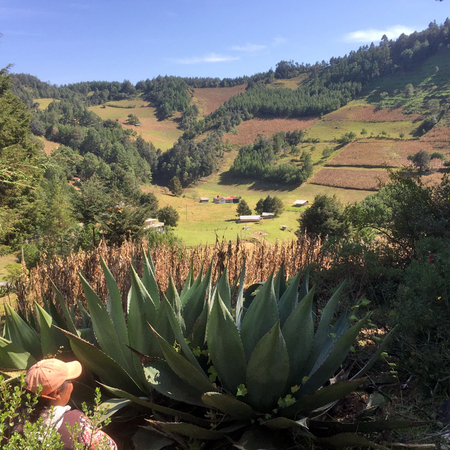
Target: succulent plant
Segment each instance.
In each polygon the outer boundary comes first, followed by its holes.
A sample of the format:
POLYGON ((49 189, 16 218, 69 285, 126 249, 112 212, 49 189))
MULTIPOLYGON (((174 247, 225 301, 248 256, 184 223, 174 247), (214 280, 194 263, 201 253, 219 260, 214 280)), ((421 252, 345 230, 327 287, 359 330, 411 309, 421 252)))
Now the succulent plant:
MULTIPOLYGON (((360 331, 369 322, 369 314, 358 321, 344 313, 334 320, 343 286, 342 284, 316 318, 313 302, 314 288, 308 290, 308 275, 299 273, 286 284, 283 267, 266 281, 244 289, 245 262, 240 277, 230 288, 226 269, 213 285, 212 265, 194 279, 191 269, 180 294, 171 281, 165 293, 159 293, 153 262, 145 254, 142 280, 131 266, 132 284, 128 295, 126 318, 122 308, 122 299, 114 279, 106 265, 102 262, 109 293, 106 307, 84 278, 80 274, 89 311, 84 313, 91 323, 92 333, 75 329, 73 317, 65 308, 61 298, 62 316, 54 308, 47 307, 54 315, 53 328, 50 313, 36 305, 41 318, 41 344, 50 350, 52 339, 68 339, 73 352, 85 366, 91 370, 118 400, 115 408, 132 403, 151 409, 152 417, 139 433, 158 433, 166 439, 170 437, 180 443, 184 442, 182 438, 216 440, 227 438, 245 448, 264 434, 264 429, 270 429, 275 448, 285 448, 285 439, 321 439, 325 442, 376 446, 353 432, 362 430, 361 424, 339 428, 336 423, 319 421, 321 414, 365 382, 364 376, 390 341, 390 333, 365 366, 350 379, 336 381, 334 377, 344 361, 360 331)), ((14 335, 11 323, 20 317, 11 310, 4 338, 0 343, 0 361, 6 361, 4 342, 13 347, 22 359, 20 365, 33 363, 17 350, 21 347, 36 357, 40 353, 30 347, 37 337, 30 330, 22 340, 14 335)), ((391 426, 405 426, 405 422, 372 422, 365 432, 376 431, 391 426)))

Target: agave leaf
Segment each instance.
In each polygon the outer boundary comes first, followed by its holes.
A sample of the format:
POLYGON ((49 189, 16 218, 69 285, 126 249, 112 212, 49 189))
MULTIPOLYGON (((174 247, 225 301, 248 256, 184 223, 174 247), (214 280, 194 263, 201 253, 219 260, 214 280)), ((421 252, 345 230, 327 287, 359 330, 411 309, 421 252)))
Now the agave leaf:
POLYGON ((199 371, 197 367, 192 364, 186 357, 177 352, 175 348, 169 344, 160 336, 154 331, 162 351, 165 359, 171 368, 183 381, 201 391, 202 393, 216 390, 205 374, 202 370, 199 371))
POLYGON ((301 301, 290 315, 283 326, 282 331, 286 343, 286 347, 289 355, 289 362, 290 368, 288 382, 288 386, 292 386, 300 383, 304 373, 304 367, 309 357, 311 350, 314 334, 314 323, 311 308, 315 288, 313 288, 301 301))
MULTIPOLYGON (((330 328, 329 333, 318 356, 310 373, 314 373, 324 362, 327 358, 330 352, 338 338, 349 328, 349 322, 345 314, 342 314, 330 328)), ((307 374, 308 373, 303 373, 302 376, 307 374)))
POLYGON ((231 294, 227 271, 227 267, 225 267, 223 272, 219 279, 217 287, 218 289, 219 294, 223 302, 229 311, 231 311, 231 294))
POLYGON ((269 332, 278 319, 278 311, 273 284, 273 273, 264 284, 255 297, 247 311, 242 322, 241 337, 247 359, 249 359, 255 347, 264 335, 269 332))
POLYGON ((295 308, 297 306, 299 297, 297 293, 298 287, 301 277, 301 272, 299 272, 292 281, 289 286, 284 292, 278 303, 279 314, 281 327, 283 327, 287 319, 291 313, 295 308))
POLYGON ((261 423, 271 429, 275 430, 294 429, 295 431, 295 435, 309 438, 314 439, 314 435, 309 431, 306 423, 306 419, 296 420, 296 421, 289 419, 285 417, 277 417, 273 419, 270 419, 261 423))
POLYGON ((343 447, 372 448, 378 450, 389 450, 388 448, 375 443, 361 436, 351 433, 343 433, 327 438, 321 438, 316 440, 320 444, 324 444, 328 446, 339 447, 343 447))
MULTIPOLYGON (((192 266, 191 264, 190 272, 191 282, 188 288, 187 284, 186 286, 187 281, 186 279, 180 298, 181 301, 183 306, 188 302, 190 298, 196 290, 200 285, 202 281, 203 275, 203 264, 200 271, 196 279, 192 282, 193 276, 192 270, 192 266)), ((188 277, 189 279, 189 274, 188 277)))
POLYGON ((343 290, 345 283, 341 283, 341 284, 336 291, 332 296, 322 311, 320 321, 314 338, 312 351, 308 367, 308 371, 312 369, 319 356, 323 349, 328 336, 329 336, 331 322, 336 308, 340 299, 341 294, 343 290))
POLYGON ((128 333, 122 302, 122 297, 116 282, 110 270, 103 259, 102 257, 100 260, 108 290, 107 310, 114 325, 114 329, 119 341, 125 345, 129 345, 128 333))
POLYGON ((133 434, 132 441, 135 450, 160 450, 168 446, 174 442, 173 440, 161 434, 150 427, 140 427, 137 432, 133 434))
POLYGON ((49 312, 55 324, 61 328, 66 329, 68 328, 66 322, 63 317, 57 309, 52 299, 50 297, 49 304, 49 312))
POLYGON ((203 372, 203 371, 196 358, 193 354, 190 348, 183 335, 181 328, 173 310, 171 306, 167 300, 163 298, 160 309, 163 309, 166 317, 173 333, 174 337, 176 341, 181 347, 182 351, 184 355, 189 361, 199 372, 203 372))
POLYGON ((129 293, 128 312, 128 329, 130 346, 143 354, 154 356, 155 348, 157 348, 157 343, 152 332, 148 326, 148 323, 155 324, 157 313, 156 307, 138 276, 133 268, 131 268, 131 288, 129 293))
POLYGON ((189 335, 193 328, 195 323, 198 319, 202 312, 204 307, 207 293, 210 289, 212 272, 212 261, 205 276, 201 282, 195 290, 189 297, 184 305, 184 315, 186 327, 186 334, 189 335))
POLYGON ((369 314, 366 317, 354 325, 348 330, 336 341, 327 358, 321 366, 317 368, 315 372, 310 374, 308 379, 302 387, 295 394, 296 398, 299 398, 316 390, 323 386, 323 384, 331 378, 345 359, 361 329, 367 322, 369 318, 369 314))
POLYGON ((207 341, 211 359, 224 388, 235 395, 240 384, 244 384, 246 379, 246 358, 244 350, 239 334, 238 330, 228 309, 218 293, 215 297, 207 325, 207 341))
POLYGON ((188 292, 192 285, 194 280, 193 279, 193 268, 192 261, 191 263, 188 274, 185 280, 182 290, 180 294, 180 299, 183 305, 184 303, 183 299, 185 298, 187 292, 188 292))
POLYGON ((198 347, 203 348, 205 343, 206 337, 206 328, 208 319, 209 307, 210 306, 206 305, 194 325, 191 333, 188 337, 188 339, 191 343, 192 348, 196 348, 198 347))
POLYGON ((263 336, 256 346, 250 357, 247 368, 247 385, 248 392, 244 400, 258 411, 263 412, 269 412, 277 403, 277 401, 284 391, 289 372, 289 357, 284 339, 280 330, 279 321, 277 321, 267 334, 263 336))
POLYGON ((162 430, 169 433, 174 433, 183 435, 194 439, 211 440, 215 440, 222 439, 225 437, 222 433, 205 428, 203 428, 193 424, 180 422, 165 422, 155 421, 147 419, 150 425, 157 429, 162 430))
POLYGON ((362 378, 349 381, 347 380, 332 384, 317 390, 310 394, 303 397, 302 398, 286 408, 280 411, 282 415, 290 418, 297 417, 306 416, 317 409, 343 398, 350 393, 357 389, 367 378, 362 378))
POLYGON ((210 407, 215 408, 224 413, 236 419, 242 420, 246 420, 250 419, 256 415, 252 408, 248 405, 236 399, 235 397, 216 392, 208 392, 203 395, 202 399, 205 404, 210 407))
POLYGON ((170 416, 181 418, 191 423, 194 423, 201 426, 208 426, 211 422, 207 420, 199 418, 193 415, 186 413, 182 411, 167 407, 161 405, 144 399, 133 395, 128 392, 110 386, 102 385, 115 396, 132 402, 161 413, 166 414, 170 416))
POLYGON ((27 352, 22 348, 15 344, 3 338, 0 338, 0 367, 10 369, 20 369, 25 370, 27 369, 37 362, 37 361, 31 354, 27 352))
POLYGON ((159 307, 160 301, 159 290, 155 275, 155 270, 151 256, 150 251, 148 254, 148 258, 144 251, 143 254, 143 276, 142 281, 154 303, 156 307, 159 307))
POLYGON ((144 372, 147 380, 156 391, 176 401, 204 407, 204 404, 201 399, 203 392, 195 387, 188 385, 175 374, 166 361, 156 360, 144 365, 144 372))
POLYGON ((84 277, 80 274, 80 278, 90 312, 94 333, 101 349, 109 356, 125 369, 129 374, 132 369, 131 356, 131 352, 120 342, 112 321, 104 305, 84 277))
POLYGON ((100 378, 104 384, 118 387, 136 395, 140 395, 146 392, 144 386, 139 386, 137 382, 127 373, 125 369, 105 353, 88 342, 69 332, 62 330, 66 335, 70 342, 72 350, 83 366, 90 370, 100 378))
POLYGON ((5 304, 4 307, 8 314, 5 317, 5 321, 8 325, 8 333, 12 342, 31 354, 37 359, 42 359, 42 354, 39 337, 35 330, 30 327, 14 310, 9 304, 5 304))
POLYGON ((235 317, 237 327, 240 332, 241 330, 242 322, 244 314, 243 301, 244 295, 243 297, 244 292, 245 276, 245 260, 244 260, 241 271, 239 279, 239 286, 237 298, 236 303, 236 310, 235 317))
POLYGON ((43 355, 55 355, 59 351, 61 347, 68 347, 69 342, 65 335, 52 326, 53 320, 50 314, 46 311, 35 301, 35 307, 40 329, 41 346, 43 355))
POLYGON ((184 318, 182 312, 182 306, 181 301, 174 283, 172 276, 170 274, 169 280, 169 284, 165 294, 166 297, 172 307, 176 317, 182 330, 184 335, 185 329, 185 325, 184 318))
POLYGON ((131 404, 131 400, 118 398, 114 398, 107 401, 103 402, 99 405, 99 409, 105 411, 104 413, 99 416, 99 420, 103 422, 104 421, 113 415, 118 411, 123 408, 131 404))
POLYGON ((365 375, 371 368, 377 360, 383 351, 384 351, 391 341, 394 333, 397 327, 397 325, 392 328, 392 329, 384 338, 381 344, 378 348, 374 353, 371 358, 368 362, 352 379, 359 378, 365 375))
POLYGON ((274 283, 274 288, 275 294, 277 299, 280 299, 286 290, 285 272, 284 262, 285 261, 283 261, 275 278, 274 283))
POLYGON ((298 295, 299 300, 301 300, 306 296, 309 291, 309 269, 306 269, 304 279, 299 291, 299 297, 298 295))

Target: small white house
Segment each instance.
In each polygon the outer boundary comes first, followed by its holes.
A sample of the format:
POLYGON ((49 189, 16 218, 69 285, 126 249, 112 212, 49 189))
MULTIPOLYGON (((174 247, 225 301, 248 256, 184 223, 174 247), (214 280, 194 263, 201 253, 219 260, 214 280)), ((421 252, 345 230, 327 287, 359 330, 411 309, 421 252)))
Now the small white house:
POLYGON ((240 222, 243 223, 253 222, 257 222, 259 223, 261 219, 261 216, 257 215, 244 215, 240 216, 240 222))
POLYGON ((150 219, 146 219, 144 223, 144 227, 145 229, 149 229, 153 231, 163 232, 164 230, 164 226, 165 226, 164 222, 159 222, 158 219, 154 218, 148 218, 150 219))
POLYGON ((306 206, 308 205, 308 201, 306 200, 295 200, 293 204, 293 206, 298 207, 306 206))
POLYGON ((199 202, 202 203, 208 203, 209 201, 209 197, 200 197, 200 198, 199 202))
POLYGON ((271 212, 263 212, 262 214, 262 218, 265 219, 274 218, 275 216, 275 214, 271 212))

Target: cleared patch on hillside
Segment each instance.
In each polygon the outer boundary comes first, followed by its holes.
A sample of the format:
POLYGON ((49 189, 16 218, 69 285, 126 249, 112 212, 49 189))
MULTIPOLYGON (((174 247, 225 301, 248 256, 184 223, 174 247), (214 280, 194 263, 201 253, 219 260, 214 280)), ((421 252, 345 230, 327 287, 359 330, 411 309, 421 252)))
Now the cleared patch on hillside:
POLYGON ((291 131, 310 128, 318 119, 317 118, 293 119, 264 119, 257 118, 245 121, 236 127, 239 134, 226 134, 222 137, 224 142, 228 139, 232 145, 248 145, 254 142, 258 135, 262 135, 268 137, 279 131, 291 131))
POLYGON ((192 104, 196 104, 200 111, 200 115, 204 116, 209 114, 219 108, 222 104, 233 96, 245 92, 247 84, 230 87, 216 88, 194 88, 194 95, 192 99, 192 104))
POLYGON ((370 190, 378 190, 379 184, 388 181, 388 174, 386 170, 356 169, 322 168, 309 182, 314 184, 347 189, 370 190))
POLYGON ((383 109, 377 110, 375 105, 352 105, 350 104, 328 114, 324 118, 324 120, 344 120, 364 122, 382 122, 405 121, 414 121, 419 120, 423 117, 418 114, 411 114, 407 115, 403 114, 401 108, 395 109, 383 109))
POLYGON ((46 155, 51 155, 55 149, 57 149, 61 144, 56 142, 48 141, 44 139, 42 141, 44 145, 44 151, 46 155))
MULTIPOLYGON (((384 165, 391 167, 397 167, 408 166, 411 164, 407 157, 422 150, 433 153, 436 149, 433 143, 416 140, 405 140, 407 141, 391 140, 366 139, 353 142, 344 147, 339 153, 327 162, 327 166, 347 166, 370 167, 380 167, 384 165)), ((434 163, 440 166, 442 163, 439 159, 434 163)), ((446 152, 443 151, 444 155, 449 153, 447 145, 446 152)))
POLYGON ((43 111, 47 109, 50 103, 54 102, 58 102, 61 100, 50 98, 38 98, 40 99, 35 99, 35 102, 39 104, 39 109, 43 111))
POLYGON ((182 131, 178 129, 178 122, 180 115, 179 113, 166 120, 158 120, 156 116, 156 108, 152 106, 147 102, 139 99, 127 100, 109 102, 109 104, 121 106, 122 107, 98 106, 88 108, 104 120, 117 120, 125 129, 131 129, 139 134, 147 141, 153 142, 156 148, 163 150, 170 149, 182 134, 182 131), (126 122, 129 114, 134 114, 140 119, 140 126, 128 125, 126 122), (128 107, 133 106, 133 108, 128 107))
POLYGON ((435 143, 435 147, 441 146, 443 148, 449 148, 450 132, 450 127, 442 126, 436 126, 432 129, 422 137, 422 141, 431 142, 435 143))

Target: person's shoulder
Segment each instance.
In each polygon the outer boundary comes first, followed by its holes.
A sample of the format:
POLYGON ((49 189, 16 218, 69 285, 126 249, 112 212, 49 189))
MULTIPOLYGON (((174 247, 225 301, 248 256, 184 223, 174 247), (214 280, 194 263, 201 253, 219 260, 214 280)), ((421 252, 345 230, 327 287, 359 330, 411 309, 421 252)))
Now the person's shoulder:
POLYGON ((78 422, 85 417, 85 416, 82 411, 75 409, 71 409, 64 414, 64 422, 68 424, 68 425, 72 425, 77 422, 78 422))

